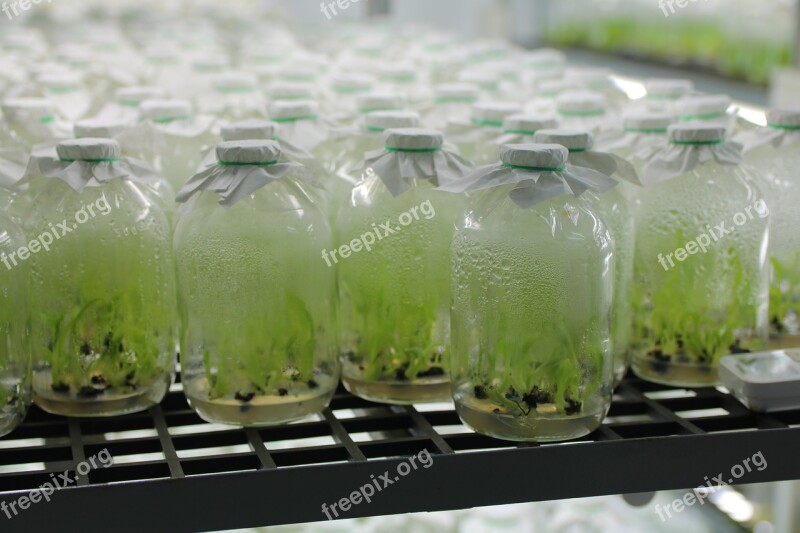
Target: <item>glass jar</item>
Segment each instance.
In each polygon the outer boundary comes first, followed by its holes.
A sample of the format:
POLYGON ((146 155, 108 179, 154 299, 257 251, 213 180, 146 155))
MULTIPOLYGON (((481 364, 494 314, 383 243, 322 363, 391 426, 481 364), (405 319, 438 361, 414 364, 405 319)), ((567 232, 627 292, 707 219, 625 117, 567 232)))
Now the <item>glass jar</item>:
POLYGON ((337 232, 341 245, 327 261, 338 266, 343 324, 342 355, 343 383, 350 392, 368 400, 399 404, 446 401, 450 398, 449 371, 450 293, 449 276, 450 243, 456 218, 462 210, 463 196, 434 190, 443 182, 460 178, 469 169, 469 163, 443 146, 443 135, 428 130, 398 129, 385 132, 385 152, 372 154, 364 162, 364 167, 373 170, 353 190, 349 202, 338 214, 337 232), (410 173, 402 173, 403 168, 414 168, 410 173))
POLYGON ((309 170, 295 162, 282 162, 280 147, 275 141, 227 141, 216 148, 219 162, 196 175, 178 195, 178 201, 189 201, 182 209, 174 240, 178 274, 181 321, 182 381, 187 400, 202 418, 211 422, 249 426, 265 426, 289 422, 324 410, 338 385, 338 331, 336 287, 336 269, 325 264, 319 253, 333 248, 332 231, 309 191, 309 170), (210 189, 210 181, 218 178, 231 184, 227 189, 210 189))
POLYGON ((479 169, 486 177, 486 190, 474 193, 472 203, 459 223, 453 241, 452 280, 452 367, 453 393, 457 412, 464 423, 483 434, 512 441, 550 441, 577 438, 597 429, 610 407, 613 376, 609 329, 613 275, 613 241, 603 222, 587 201, 575 197, 565 178, 568 151, 559 145, 505 145, 500 153, 502 163, 479 169))
POLYGON ((499 102, 482 102, 472 106, 470 118, 466 121, 454 121, 449 123, 443 131, 450 142, 457 146, 461 154, 469 160, 474 161, 478 155, 482 147, 492 139, 502 133, 505 119, 509 116, 522 113, 523 109, 521 105, 515 103, 499 102))
POLYGON ((173 380, 177 322, 174 266, 169 219, 153 199, 154 195, 120 156, 120 145, 110 139, 83 139, 61 142, 57 147, 58 158, 41 164, 26 178, 32 198, 31 209, 24 228, 28 236, 39 236, 26 254, 32 273, 30 296, 34 400, 42 409, 52 413, 71 416, 106 416, 140 411, 161 402, 173 380))
POLYGON ((631 361, 631 336, 633 320, 631 307, 633 284, 633 271, 635 240, 635 226, 632 206, 626 197, 633 196, 639 187, 623 178, 636 179, 636 172, 628 163, 613 155, 593 150, 594 137, 591 133, 579 130, 543 129, 534 135, 535 142, 565 146, 569 151, 568 161, 572 166, 591 170, 597 177, 606 176, 610 179, 603 190, 585 197, 593 211, 597 213, 606 224, 614 241, 614 270, 613 309, 611 315, 611 337, 614 362, 614 387, 619 385, 628 371, 631 361))
POLYGON ((135 152, 135 157, 145 160, 169 183, 173 190, 180 190, 186 180, 194 174, 202 161, 202 154, 219 141, 219 136, 212 131, 214 119, 206 115, 193 116, 190 102, 183 100, 153 100, 143 101, 139 109, 144 123, 139 125, 135 134, 126 139, 126 148, 135 152))
POLYGON ((641 378, 658 383, 690 387, 714 386, 718 381, 717 370, 720 358, 726 354, 761 350, 766 347, 768 314, 768 273, 767 269, 768 209, 754 177, 742 166, 739 145, 725 142, 726 132, 723 126, 696 124, 681 124, 670 126, 670 145, 652 159, 644 169, 645 186, 638 194, 637 236, 634 272, 634 348, 633 369, 641 378))
POLYGON ((770 255, 771 277, 769 293, 770 323, 769 343, 771 349, 800 348, 800 234, 797 230, 800 225, 800 211, 796 207, 800 201, 800 183, 797 178, 797 170, 800 166, 800 112, 789 110, 771 110, 768 114, 768 127, 749 131, 736 138, 745 146, 745 163, 759 170, 763 179, 761 183, 770 211, 770 255))
POLYGON ((26 300, 26 292, 29 273, 26 265, 15 258, 15 254, 26 244, 23 234, 11 220, 0 213, 0 437, 12 432, 24 419, 31 401, 31 363, 29 347, 25 329, 28 318, 26 300))

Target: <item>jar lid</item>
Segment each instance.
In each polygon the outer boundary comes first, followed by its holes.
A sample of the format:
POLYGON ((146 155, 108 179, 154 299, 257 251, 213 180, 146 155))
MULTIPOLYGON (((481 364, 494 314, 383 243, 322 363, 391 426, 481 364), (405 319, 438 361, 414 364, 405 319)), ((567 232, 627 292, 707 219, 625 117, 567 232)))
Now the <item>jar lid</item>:
POLYGON ((497 90, 499 81, 499 77, 495 73, 484 70, 467 70, 461 72, 458 77, 458 81, 474 84, 485 90, 497 90))
POLYGON ((217 145, 216 150, 217 158, 221 164, 244 165, 272 164, 277 162, 281 155, 280 145, 276 141, 266 140, 239 140, 223 142, 217 145))
POLYGON ((540 130, 558 128, 558 121, 556 118, 522 114, 516 114, 506 117, 504 124, 504 128, 507 133, 517 133, 530 135, 540 130))
POLYGON ((336 76, 332 82, 332 86, 335 92, 342 94, 347 93, 360 93, 370 91, 374 84, 372 77, 366 75, 356 74, 346 74, 336 76))
POLYGON ((395 111, 377 111, 368 113, 365 118, 367 129, 375 131, 383 131, 387 129, 408 128, 414 128, 419 126, 420 122, 420 118, 417 112, 395 111))
POLYGON ((290 122, 304 120, 317 120, 319 112, 319 107, 317 103, 312 101, 278 101, 272 103, 269 108, 269 115, 272 120, 276 122, 290 122))
POLYGON ((278 132, 278 126, 276 123, 259 119, 251 119, 229 124, 221 127, 221 136, 224 141, 265 140, 273 140, 278 132))
POLYGON ((53 107, 49 100, 42 98, 7 98, 2 103, 2 109, 4 117, 8 121, 29 118, 41 120, 53 117, 55 112, 53 107))
POLYGON ((228 72, 216 76, 212 81, 212 85, 215 91, 219 93, 236 93, 255 92, 258 85, 258 80, 254 75, 238 72, 228 72))
POLYGON ((509 116, 517 114, 523 113, 523 108, 518 104, 506 102, 487 102, 475 104, 472 108, 472 120, 474 124, 496 127, 502 127, 505 119, 509 116))
POLYGON ((675 78, 651 78, 644 81, 645 88, 648 98, 663 99, 677 99, 694 91, 694 84, 691 80, 675 78))
POLYGON ((516 167, 521 167, 543 171, 555 171, 562 170, 568 159, 568 150, 563 146, 555 144, 525 143, 527 144, 510 144, 502 145, 500 149, 500 158, 503 164, 516 167))
POLYGON ((83 76, 77 73, 70 71, 62 71, 52 72, 44 72, 38 76, 37 80, 47 91, 55 93, 62 92, 69 92, 76 91, 83 83, 83 76))
POLYGON ((726 138, 726 130, 724 127, 711 124, 695 123, 686 123, 684 124, 674 124, 668 127, 668 131, 670 142, 676 144, 711 144, 724 142, 726 138))
POLYGON ((208 56, 203 58, 197 59, 192 62, 192 68, 195 72, 208 73, 224 72, 229 66, 229 62, 225 57, 219 56, 208 56))
POLYGON ((550 79, 541 81, 538 85, 538 92, 540 97, 556 97, 562 93, 569 90, 572 86, 571 82, 561 79, 550 79))
POLYGON ((309 100, 313 99, 313 85, 307 83, 285 82, 275 82, 268 87, 267 92, 267 96, 274 100, 301 100, 305 99, 309 100))
POLYGON ((600 94, 587 91, 569 91, 558 96, 557 101, 558 112, 563 115, 584 116, 590 116, 603 115, 606 110, 606 99, 600 94))
POLYGON ((314 82, 317 78, 319 74, 319 70, 315 67, 303 65, 291 65, 282 67, 278 71, 278 76, 284 80, 294 82, 314 82))
POLYGON ((120 145, 115 140, 103 138, 84 138, 62 141, 57 144, 56 151, 59 158, 63 161, 108 162, 119 160, 121 153, 120 145))
POLYGON ((586 131, 571 129, 550 129, 546 130, 541 130, 536 133, 533 140, 538 143, 561 145, 571 151, 583 151, 590 150, 594 144, 594 137, 590 132, 586 131))
POLYGON ((448 84, 441 84, 435 88, 436 97, 439 102, 456 102, 473 103, 477 101, 479 97, 479 92, 476 86, 470 83, 452 83, 448 84))
POLYGON ((162 99, 166 93, 163 88, 156 86, 135 86, 133 87, 126 87, 118 89, 115 94, 117 102, 123 105, 137 106, 142 102, 149 99, 162 99))
POLYGON ((176 120, 184 120, 191 117, 192 109, 190 102, 188 100, 176 99, 149 99, 142 102, 139 108, 142 118, 156 122, 168 122, 176 120))
POLYGON ((76 138, 113 138, 131 128, 131 124, 126 119, 100 118, 93 119, 84 119, 76 122, 74 126, 74 134, 76 138))
POLYGON ((800 109, 772 109, 767 112, 767 121, 769 126, 779 128, 800 129, 800 109))
POLYGON ((568 62, 565 54, 558 50, 550 48, 542 48, 540 49, 533 50, 525 54, 525 63, 532 68, 558 68, 563 67, 568 62))
POLYGON ((673 117, 666 113, 649 113, 643 112, 628 115, 624 119, 624 128, 629 131, 649 133, 666 133, 668 128, 674 121, 673 117))
POLYGON ((385 82, 402 84, 407 83, 413 83, 417 81, 418 76, 417 71, 412 65, 398 64, 386 64, 378 69, 378 76, 380 80, 385 82))
POLYGON ((585 68, 570 69, 565 73, 565 77, 568 81, 591 88, 600 87, 604 85, 608 85, 611 81, 611 77, 613 73, 611 69, 603 67, 591 67, 585 68))
POLYGON ((392 110, 396 110, 403 109, 405 106, 403 97, 399 93, 389 92, 373 92, 368 94, 360 95, 357 100, 357 106, 362 113, 367 113, 371 111, 392 110))
POLYGON ((402 151, 434 151, 442 148, 444 143, 444 138, 443 134, 437 131, 417 128, 404 128, 387 130, 384 135, 386 149, 402 151))
POLYGON ((732 102, 730 97, 726 95, 699 95, 695 96, 686 96, 677 101, 677 110, 681 120, 687 120, 710 119, 720 117, 725 115, 732 102))

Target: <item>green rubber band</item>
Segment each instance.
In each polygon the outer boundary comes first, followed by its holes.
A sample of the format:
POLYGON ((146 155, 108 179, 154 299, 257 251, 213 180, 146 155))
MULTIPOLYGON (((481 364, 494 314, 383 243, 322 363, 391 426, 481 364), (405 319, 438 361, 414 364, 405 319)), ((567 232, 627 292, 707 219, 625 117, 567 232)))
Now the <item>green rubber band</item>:
POLYGON ((699 114, 689 115, 683 115, 679 117, 679 121, 686 122, 696 120, 710 120, 718 118, 723 118, 727 116, 727 112, 716 112, 714 113, 699 114))
POLYGON ((85 159, 75 159, 59 158, 60 161, 65 162, 72 162, 79 161, 89 163, 99 163, 116 162, 121 159, 118 157, 114 157, 112 158, 85 159))
POLYGON ((369 132, 381 133, 385 131, 385 128, 381 128, 372 126, 366 126, 366 130, 369 132))
POLYGON ((508 134, 525 135, 530 136, 535 135, 536 131, 532 130, 523 130, 507 129, 503 131, 505 132, 503 133, 508 134))
POLYGON ((713 145, 724 144, 725 142, 724 140, 716 141, 682 141, 670 140, 669 143, 675 145, 713 145))
POLYGON ((319 119, 317 115, 306 115, 304 116, 293 117, 279 118, 272 118, 271 121, 278 123, 288 123, 302 121, 311 121, 319 119))
POLYGON ((557 92, 551 91, 544 91, 539 93, 539 96, 543 98, 555 98, 558 94, 557 92))
POLYGON ((224 166, 268 166, 273 165, 278 163, 278 160, 274 160, 266 162, 242 163, 236 162, 232 162, 219 160, 217 165, 224 166))
POLYGON ((78 90, 77 86, 71 85, 64 86, 60 86, 48 87, 47 91, 54 94, 66 94, 74 92, 78 90))
POLYGON ((194 66, 192 70, 199 73, 219 73, 224 71, 226 67, 214 66, 194 66))
POLYGON ((800 125, 782 125, 770 123, 768 127, 776 129, 781 129, 789 131, 800 131, 800 125))
POLYGON ((160 118, 152 120, 154 123, 161 124, 171 123, 172 122, 182 120, 189 120, 191 117, 187 115, 179 115, 181 116, 169 117, 160 118))
POLYGON ((668 132, 668 128, 625 128, 624 131, 627 132, 634 133, 657 134, 665 134, 668 132))
POLYGON ((406 84, 415 83, 417 80, 416 76, 401 75, 401 76, 384 75, 379 77, 381 81, 393 83, 406 84))
POLYGON ((56 116, 50 115, 46 116, 39 119, 39 122, 45 124, 54 122, 56 116))
POLYGON ((381 111, 401 111, 404 109, 401 107, 381 107, 377 108, 359 108, 358 111, 359 114, 367 114, 372 112, 381 111))
POLYGON ((140 101, 131 99, 121 99, 117 101, 120 105, 128 107, 137 107, 140 103, 140 101))
POLYGON ((337 94, 349 95, 354 94, 358 94, 363 93, 369 91, 369 88, 357 87, 335 87, 334 90, 337 94))
POLYGON ((468 104, 472 104, 478 101, 478 98, 474 97, 440 97, 435 99, 435 103, 439 104, 460 103, 468 104))
POLYGON ((494 121, 486 120, 472 119, 472 123, 477 126, 491 127, 498 128, 502 128, 504 124, 502 121, 494 121))
POLYGON ((407 149, 396 148, 387 146, 385 148, 386 152, 416 153, 429 153, 441 151, 443 148, 442 146, 431 148, 407 149))
POLYGON ((219 87, 215 88, 215 92, 223 94, 246 93, 256 92, 256 87, 252 86, 243 86, 241 87, 219 87))
POLYGON ((508 168, 517 169, 521 169, 539 172, 561 172, 567 169, 565 164, 559 167, 538 167, 518 165, 514 165, 506 163, 503 163, 502 166, 508 168))
POLYGON ((587 152, 588 150, 589 149, 570 148, 568 149, 569 153, 578 153, 587 152))
POLYGON ((570 111, 558 109, 558 113, 561 115, 567 117, 593 117, 602 116, 605 114, 605 110, 599 109, 601 110, 577 111, 570 111))

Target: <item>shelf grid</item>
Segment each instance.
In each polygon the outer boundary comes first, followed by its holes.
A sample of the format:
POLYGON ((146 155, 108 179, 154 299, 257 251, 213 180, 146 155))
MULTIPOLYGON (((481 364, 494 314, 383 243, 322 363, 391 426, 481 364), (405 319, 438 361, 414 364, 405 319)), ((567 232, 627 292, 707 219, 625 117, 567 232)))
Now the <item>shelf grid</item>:
POLYGON ((106 521, 92 522, 85 529, 100 531, 108 521, 124 517, 122 531, 161 522, 161 514, 131 510, 175 507, 168 519, 171 529, 191 531, 326 520, 320 510, 322 502, 333 503, 424 449, 432 454, 432 465, 409 474, 367 505, 353 506, 342 518, 653 490, 698 486, 706 475, 716 474, 761 450, 770 467, 749 473, 739 481, 746 483, 800 478, 800 411, 766 414, 752 413, 722 389, 673 389, 629 377, 618 389, 604 425, 589 436, 567 443, 537 445, 507 442, 476 434, 462 425, 451 404, 392 406, 372 403, 338 390, 329 408, 315 417, 280 427, 247 429, 205 423, 190 409, 177 382, 161 404, 145 412, 112 418, 70 419, 54 416, 33 407, 24 425, 0 441, 0 500, 12 501, 67 470, 77 486, 56 492, 49 503, 40 503, 10 519, 12 529, 58 523, 70 515, 80 520, 89 511, 106 521), (111 467, 94 469, 84 476, 76 475, 76 465, 106 449, 115 460, 111 467), (236 505, 236 514, 225 508, 225 502, 236 505))

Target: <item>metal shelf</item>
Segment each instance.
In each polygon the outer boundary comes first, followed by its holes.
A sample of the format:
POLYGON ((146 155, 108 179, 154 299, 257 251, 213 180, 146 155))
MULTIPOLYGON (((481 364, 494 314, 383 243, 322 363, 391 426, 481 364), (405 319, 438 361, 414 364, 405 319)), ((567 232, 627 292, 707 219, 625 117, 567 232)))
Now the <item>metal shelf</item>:
POLYGON ((694 487, 761 451, 769 466, 743 475, 741 484, 800 478, 800 410, 762 416, 749 411, 730 396, 716 389, 675 390, 629 377, 618 390, 608 418, 600 429, 581 440, 558 444, 532 445, 505 442, 472 433, 461 424, 451 405, 400 407, 370 403, 338 390, 329 410, 312 419, 276 428, 246 429, 205 424, 188 406, 177 384, 162 404, 146 412, 109 419, 69 419, 52 416, 34 407, 22 427, 0 441, 0 500, 11 503, 61 472, 70 471, 74 477, 77 464, 107 448, 116 464, 78 476, 77 486, 56 492, 49 503, 37 502, 10 520, 0 511, 2 531, 42 531, 67 524, 84 532, 142 530, 205 531, 325 520, 321 505, 335 503, 387 471, 393 476, 410 455, 427 449, 434 457, 429 468, 418 468, 351 509, 339 517, 348 518, 694 487))

